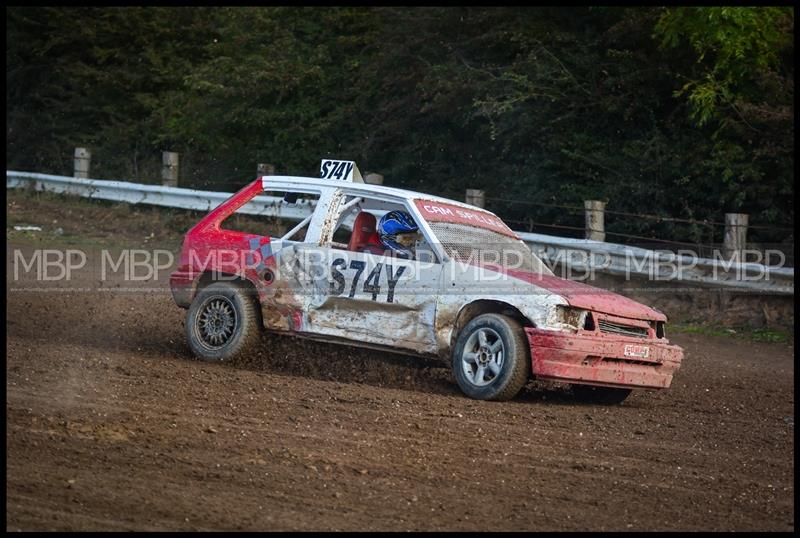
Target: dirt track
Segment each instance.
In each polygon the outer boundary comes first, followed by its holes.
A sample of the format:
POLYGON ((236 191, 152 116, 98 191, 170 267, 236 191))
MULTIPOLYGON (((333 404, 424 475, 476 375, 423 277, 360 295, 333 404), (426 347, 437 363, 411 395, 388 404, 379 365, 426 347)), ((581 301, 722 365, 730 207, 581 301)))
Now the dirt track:
MULTIPOLYGON (((794 530, 794 345, 758 343, 723 337, 671 335, 686 351, 684 366, 667 392, 637 392, 620 407, 580 406, 561 386, 532 384, 512 403, 478 402, 462 397, 446 365, 431 361, 279 337, 265 337, 263 354, 237 364, 205 364, 193 359, 185 341, 182 310, 174 306, 168 291, 124 292, 111 282, 94 292, 23 292, 7 281, 6 530, 161 530, 186 529, 309 530, 794 530)), ((105 225, 112 237, 121 234, 118 223, 140 218, 142 228, 125 232, 140 241, 161 225, 153 217, 130 215, 114 219, 103 206, 69 210, 61 202, 31 201, 18 195, 6 214, 30 223, 65 227, 67 237, 88 227, 75 218, 87 219, 96 232, 105 225)), ((90 278, 70 284, 98 287, 90 278)))
POLYGON ((467 400, 459 393, 447 368, 435 362, 277 337, 265 338, 264 354, 245 364, 213 365, 193 361, 183 335, 183 312, 173 305, 168 293, 44 293, 11 291, 7 306, 7 530, 150 529, 491 529, 516 530, 639 529, 790 530, 794 529, 793 348, 785 344, 758 344, 717 337, 679 335, 673 339, 687 349, 685 364, 669 391, 636 393, 620 407, 579 406, 563 388, 532 385, 513 403, 490 403, 467 400))

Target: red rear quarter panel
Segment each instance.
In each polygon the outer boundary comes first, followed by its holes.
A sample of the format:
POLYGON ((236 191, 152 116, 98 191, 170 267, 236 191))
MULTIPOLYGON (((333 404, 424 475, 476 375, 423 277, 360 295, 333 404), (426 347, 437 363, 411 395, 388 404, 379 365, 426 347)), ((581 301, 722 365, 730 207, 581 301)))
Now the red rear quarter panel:
POLYGON ((215 272, 236 275, 252 282, 256 288, 261 293, 259 272, 266 266, 274 263, 270 248, 270 238, 250 233, 224 229, 220 227, 227 218, 262 192, 262 183, 260 177, 242 189, 217 207, 187 232, 183 244, 177 268, 170 276, 171 289, 176 303, 184 308, 188 307, 196 291, 197 281, 204 272, 215 272))

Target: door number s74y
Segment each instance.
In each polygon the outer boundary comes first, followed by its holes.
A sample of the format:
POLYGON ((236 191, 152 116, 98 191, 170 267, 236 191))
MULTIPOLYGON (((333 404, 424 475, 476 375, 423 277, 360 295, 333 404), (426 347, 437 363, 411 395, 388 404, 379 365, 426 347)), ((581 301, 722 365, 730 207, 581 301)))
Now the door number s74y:
MULTIPOLYGON (((386 274, 386 302, 390 303, 394 302, 394 294, 396 285, 407 267, 401 266, 395 271, 391 264, 377 263, 375 267, 371 270, 363 281, 362 292, 371 295, 372 301, 377 301, 381 291, 382 274, 386 274)), ((338 296, 344 294, 348 284, 345 275, 341 272, 348 269, 348 262, 343 258, 336 258, 331 265, 330 294, 338 296)), ((354 268, 355 272, 350 283, 348 297, 353 298, 356 294, 359 282, 366 269, 366 262, 359 260, 349 260, 349 270, 354 268)))

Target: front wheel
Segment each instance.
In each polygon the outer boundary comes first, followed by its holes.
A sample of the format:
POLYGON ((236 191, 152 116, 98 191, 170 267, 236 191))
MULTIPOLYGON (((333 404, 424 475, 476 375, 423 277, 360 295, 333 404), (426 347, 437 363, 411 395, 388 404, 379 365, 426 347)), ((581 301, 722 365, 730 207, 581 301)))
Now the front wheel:
POLYGON ((455 378, 462 392, 473 399, 502 401, 512 399, 527 382, 530 376, 530 364, 528 346, 521 326, 510 317, 498 314, 483 314, 470 321, 459 333, 453 352, 453 369, 455 378))
POLYGON ((187 313, 186 326, 188 342, 195 355, 203 361, 222 361, 246 354, 253 350, 260 339, 260 321, 255 298, 243 286, 230 282, 216 282, 200 290, 194 299, 187 313))
POLYGON ((580 402, 604 405, 613 405, 622 403, 631 393, 633 389, 627 389, 574 384, 571 391, 580 402))

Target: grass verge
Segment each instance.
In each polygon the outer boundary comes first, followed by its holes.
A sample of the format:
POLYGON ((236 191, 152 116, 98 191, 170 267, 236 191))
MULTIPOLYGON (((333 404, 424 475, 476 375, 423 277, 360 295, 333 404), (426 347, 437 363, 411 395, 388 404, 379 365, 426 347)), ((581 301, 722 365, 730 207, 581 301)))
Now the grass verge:
POLYGON ((671 332, 675 333, 698 334, 716 336, 724 336, 733 337, 756 342, 781 343, 793 343, 794 337, 794 331, 790 330, 778 328, 760 327, 740 326, 734 327, 724 327, 711 325, 689 324, 673 324, 667 329, 671 332))

